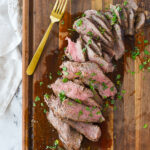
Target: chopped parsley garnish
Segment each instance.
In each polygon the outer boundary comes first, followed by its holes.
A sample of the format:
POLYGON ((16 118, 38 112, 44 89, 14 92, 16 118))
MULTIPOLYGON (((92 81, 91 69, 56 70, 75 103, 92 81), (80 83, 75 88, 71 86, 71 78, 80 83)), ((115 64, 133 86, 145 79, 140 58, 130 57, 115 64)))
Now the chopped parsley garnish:
POLYGON ((91 76, 95 76, 96 74, 97 73, 92 73, 91 76))
POLYGON ((60 95, 58 95, 62 103, 66 98, 66 96, 64 91, 63 91, 58 94, 60 95))
POLYGON ((80 72, 75 73, 75 75, 79 75, 78 76, 82 74, 81 70, 80 72))
POLYGON ((114 106, 114 111, 118 109, 116 108, 118 107, 114 106))
POLYGON ((40 83, 40 86, 44 85, 43 84, 42 80, 40 83))
POLYGON ((72 102, 68 102, 68 105, 72 106, 73 103, 72 102))
POLYGON ((43 112, 46 113, 47 113, 47 110, 45 108, 43 112))
POLYGON ((36 105, 36 103, 34 101, 33 104, 34 108, 36 105))
POLYGON ((67 30, 72 31, 77 31, 74 29, 68 28, 70 29, 67 30))
POLYGON ((117 97, 120 101, 123 97, 119 94, 117 97))
POLYGON ((106 103, 105 106, 106 108, 109 107, 109 103, 106 103))
POLYGON ((144 50, 144 54, 146 55, 150 55, 150 52, 146 50, 144 50))
POLYGON ((41 104, 42 108, 44 105, 42 102, 41 104))
POLYGON ((144 124, 143 128, 146 129, 148 126, 148 124, 144 124))
POLYGON ((95 113, 98 115, 100 115, 102 113, 99 111, 95 113))
POLYGON ((111 25, 112 25, 116 24, 118 20, 117 16, 113 10, 112 16, 113 15, 112 19, 111 20, 111 25))
POLYGON ((103 96, 104 99, 108 98, 106 97, 108 96, 103 96))
POLYGON ((63 71, 67 71, 67 67, 63 67, 62 69, 63 71))
POLYGON ((88 45, 92 44, 92 40, 88 40, 87 46, 88 45))
POLYGON ((61 80, 65 83, 68 82, 68 78, 64 78, 61 80))
POLYGON ((86 48, 83 48, 82 51, 84 54, 86 52, 86 48))
POLYGON ((81 110, 80 109, 78 116, 79 114, 79 118, 82 114, 83 116, 83 111, 81 110))
POLYGON ((117 6, 116 10, 119 12, 123 11, 121 10, 123 9, 119 6, 117 6))
POLYGON ((95 89, 91 82, 90 81, 89 85, 90 88, 93 92, 95 89))
POLYGON ((119 74, 117 74, 116 78, 118 81, 121 77, 121 75, 119 74))
POLYGON ((110 90, 113 91, 114 91, 114 87, 111 87, 110 90))
POLYGON ((126 93, 126 90, 124 90, 120 91, 124 94, 126 93))
POLYGON ((87 35, 92 36, 93 36, 93 34, 90 30, 88 33, 87 31, 87 35))
POLYGON ((64 25, 64 20, 63 21, 62 19, 61 24, 64 25))
POLYGON ((145 45, 147 42, 148 44, 148 40, 144 40, 145 45))
POLYGON ((104 64, 100 64, 101 68, 103 65, 104 64))
POLYGON ((44 96, 46 99, 49 99, 50 97, 51 96, 46 93, 44 96))
POLYGON ((116 101, 112 99, 111 102, 111 104, 114 104, 115 102, 116 101))
POLYGON ((80 18, 76 23, 77 27, 81 26, 83 22, 80 18))
POLYGON ((104 82, 102 82, 103 90, 106 90, 108 87, 104 82))
POLYGON ((35 102, 40 101, 40 97, 38 95, 37 97, 36 95, 35 102))
POLYGON ((83 17, 87 16, 83 13, 81 16, 82 17, 83 17))
POLYGON ((68 47, 64 47, 64 52, 67 48, 68 47))
POLYGON ((127 0, 124 1, 124 5, 125 7, 128 3, 127 0))
POLYGON ((82 101, 78 99, 75 99, 76 102, 80 104, 82 104, 82 101))
POLYGON ((49 74, 49 79, 52 80, 52 73, 49 74))
POLYGON ((136 73, 134 71, 128 70, 128 73, 132 73, 130 74, 133 75, 136 73))
POLYGON ((94 115, 91 113, 88 115, 91 117, 94 115))
POLYGON ((87 112, 88 111, 91 111, 89 107, 86 107, 87 112))
POLYGON ((116 83, 118 84, 116 85, 121 85, 119 84, 121 83, 119 79, 116 83))
POLYGON ((141 55, 140 54, 140 51, 138 47, 135 47, 133 51, 131 52, 131 56, 133 60, 135 60, 137 56, 141 55))
POLYGON ((106 30, 104 28, 100 27, 99 28, 100 32, 103 34, 104 34, 106 30))
POLYGON ((142 64, 141 65, 140 63, 139 68, 141 71, 144 67, 144 65, 142 64))
POLYGON ((56 73, 61 76, 63 74, 61 73, 63 72, 59 71, 56 73))
POLYGON ((57 140, 56 139, 53 145, 54 146, 46 146, 46 149, 50 149, 53 150, 57 148, 59 144, 59 141, 57 140))
POLYGON ((64 74, 66 77, 69 73, 65 71, 64 74))

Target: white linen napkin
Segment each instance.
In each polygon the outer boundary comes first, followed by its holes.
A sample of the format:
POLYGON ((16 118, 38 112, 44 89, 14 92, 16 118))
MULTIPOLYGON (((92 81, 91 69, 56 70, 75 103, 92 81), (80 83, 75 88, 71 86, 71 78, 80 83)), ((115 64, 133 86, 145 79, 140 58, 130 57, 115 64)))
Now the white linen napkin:
POLYGON ((22 74, 21 53, 18 47, 21 42, 21 21, 20 4, 18 0, 0 0, 0 116, 4 113, 9 104, 13 97, 20 83, 22 78, 22 74))

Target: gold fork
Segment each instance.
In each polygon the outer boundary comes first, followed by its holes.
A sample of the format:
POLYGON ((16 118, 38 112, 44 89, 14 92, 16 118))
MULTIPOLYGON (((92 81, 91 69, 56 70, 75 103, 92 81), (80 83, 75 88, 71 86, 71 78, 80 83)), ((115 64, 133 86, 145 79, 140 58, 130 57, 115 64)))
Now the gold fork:
POLYGON ((55 22, 59 22, 61 19, 65 11, 65 10, 67 3, 68 0, 56 0, 56 2, 50 16, 51 22, 44 36, 37 49, 36 52, 33 57, 28 67, 26 72, 28 75, 32 75, 36 67, 40 57, 42 53, 47 40, 53 25, 55 22))

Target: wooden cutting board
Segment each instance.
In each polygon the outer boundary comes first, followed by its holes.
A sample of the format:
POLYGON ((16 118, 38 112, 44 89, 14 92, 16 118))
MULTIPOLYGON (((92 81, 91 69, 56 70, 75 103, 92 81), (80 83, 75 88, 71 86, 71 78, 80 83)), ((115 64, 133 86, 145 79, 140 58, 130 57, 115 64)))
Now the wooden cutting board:
MULTIPOLYGON (((124 2, 120 0, 69 0, 66 12, 62 21, 54 25, 37 68, 33 76, 26 76, 26 70, 28 65, 50 22, 49 16, 56 0, 23 0, 23 150, 45 150, 47 145, 53 145, 53 142, 58 138, 57 133, 54 129, 48 122, 45 114, 48 109, 43 99, 43 95, 46 93, 50 94, 51 92, 47 85, 55 81, 58 76, 57 72, 62 61, 63 49, 67 44, 64 38, 68 35, 69 37, 72 32, 67 29, 71 27, 74 20, 78 15, 83 13, 86 9, 93 9, 100 10, 108 8, 110 3, 115 3, 113 4, 124 2), (41 101, 35 102, 37 95, 41 101), (49 79, 50 72, 52 75, 52 80, 49 79), (40 87, 40 82, 44 83, 40 87)), ((121 74, 122 88, 126 90, 123 100, 116 100, 115 106, 109 106, 104 113, 106 119, 105 123, 101 124, 102 132, 102 136, 99 142, 95 143, 84 139, 82 146, 82 150, 150 150, 150 72, 146 71, 139 71, 139 66, 141 62, 141 57, 135 60, 131 59, 129 53, 126 53, 123 59, 118 62, 116 68, 115 72, 108 75, 114 82, 116 82, 115 77, 119 72, 121 74), (144 124, 148 124, 148 128, 143 128, 144 124)), ((150 27, 145 27, 140 33, 135 36, 135 39, 125 39, 126 49, 131 50, 136 46, 142 51, 145 46, 144 39, 150 40, 150 27)), ((150 10, 150 0, 137 0, 138 3, 143 9, 150 10)))

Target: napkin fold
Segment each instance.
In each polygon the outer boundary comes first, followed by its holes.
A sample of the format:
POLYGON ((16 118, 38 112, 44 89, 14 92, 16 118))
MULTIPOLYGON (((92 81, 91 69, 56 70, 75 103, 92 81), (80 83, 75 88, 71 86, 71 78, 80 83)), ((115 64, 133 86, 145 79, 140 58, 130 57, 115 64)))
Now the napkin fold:
POLYGON ((21 15, 21 9, 19 0, 0 0, 0 117, 5 112, 15 93, 21 81, 22 77, 22 70, 21 53, 18 47, 21 42, 21 15))

